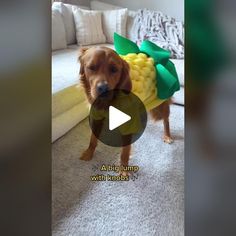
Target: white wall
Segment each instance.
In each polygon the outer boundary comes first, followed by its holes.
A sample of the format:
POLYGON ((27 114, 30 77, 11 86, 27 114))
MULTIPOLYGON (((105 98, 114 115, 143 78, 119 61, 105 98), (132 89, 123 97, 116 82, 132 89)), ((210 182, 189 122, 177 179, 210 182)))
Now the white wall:
POLYGON ((77 5, 90 6, 90 0, 53 0, 56 1, 65 3, 77 5))
POLYGON ((184 0, 99 0, 101 1, 115 5, 116 5, 129 8, 131 10, 137 10, 141 8, 145 8, 162 11, 164 13, 176 18, 178 20, 184 21, 184 0))

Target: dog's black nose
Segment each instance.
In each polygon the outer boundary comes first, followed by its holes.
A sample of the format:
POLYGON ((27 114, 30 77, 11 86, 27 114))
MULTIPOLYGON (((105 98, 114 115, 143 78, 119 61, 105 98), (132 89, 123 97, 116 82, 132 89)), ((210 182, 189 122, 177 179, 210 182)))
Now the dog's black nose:
POLYGON ((98 94, 102 94, 108 92, 109 88, 107 84, 108 83, 99 83, 97 86, 97 90, 98 94))

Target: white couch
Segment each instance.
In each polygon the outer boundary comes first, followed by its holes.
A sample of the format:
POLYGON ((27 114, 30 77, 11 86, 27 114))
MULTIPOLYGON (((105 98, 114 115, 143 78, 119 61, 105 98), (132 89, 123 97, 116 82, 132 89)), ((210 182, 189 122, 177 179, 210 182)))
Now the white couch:
MULTIPOLYGON (((54 3, 51 9, 57 9, 61 13, 65 28, 64 32, 65 36, 60 46, 57 41, 61 37, 57 35, 64 31, 60 29, 57 31, 56 27, 52 24, 53 32, 52 38, 56 43, 51 47, 54 49, 52 53, 52 141, 55 141, 88 116, 89 112, 89 107, 84 92, 79 84, 79 70, 80 66, 77 60, 78 49, 79 47, 76 43, 75 31, 71 6, 67 4, 58 3, 54 3), (58 47, 63 49, 56 50, 58 47)), ((172 60, 175 64, 181 85, 181 90, 174 95, 175 102, 184 105, 184 60, 172 60)), ((118 9, 119 7, 97 1, 91 1, 91 10, 99 10, 118 9)), ((127 29, 126 36, 130 38, 130 31, 132 27, 134 12, 129 11, 127 20, 126 31, 127 29)), ((114 48, 113 44, 106 44, 102 44, 103 45, 112 48, 114 48)), ((82 8, 87 9, 87 7, 82 6, 82 8)), ((57 29, 61 27, 57 25, 57 29)))

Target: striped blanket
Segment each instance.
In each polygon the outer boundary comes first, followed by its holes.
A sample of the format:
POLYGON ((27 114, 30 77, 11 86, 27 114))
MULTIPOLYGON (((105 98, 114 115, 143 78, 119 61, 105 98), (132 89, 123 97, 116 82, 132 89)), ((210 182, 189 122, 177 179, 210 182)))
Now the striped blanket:
POLYGON ((134 24, 132 28, 132 36, 133 34, 132 40, 139 44, 144 40, 149 40, 153 42, 162 48, 170 51, 172 56, 170 57, 180 59, 184 58, 184 27, 183 22, 177 21, 173 18, 166 15, 161 12, 144 9, 140 9, 135 16, 134 20, 134 24))

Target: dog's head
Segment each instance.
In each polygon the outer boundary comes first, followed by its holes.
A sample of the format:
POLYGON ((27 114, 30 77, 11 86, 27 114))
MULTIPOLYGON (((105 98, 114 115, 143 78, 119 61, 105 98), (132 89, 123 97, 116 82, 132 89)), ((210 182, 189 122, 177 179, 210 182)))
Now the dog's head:
POLYGON ((129 66, 116 52, 109 48, 105 47, 92 47, 90 48, 81 48, 79 52, 80 72, 80 79, 82 84, 84 88, 89 101, 92 103, 99 95, 105 93, 110 90, 117 89, 121 89, 130 92, 132 87, 131 81, 129 75, 129 66))

